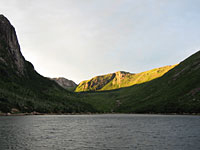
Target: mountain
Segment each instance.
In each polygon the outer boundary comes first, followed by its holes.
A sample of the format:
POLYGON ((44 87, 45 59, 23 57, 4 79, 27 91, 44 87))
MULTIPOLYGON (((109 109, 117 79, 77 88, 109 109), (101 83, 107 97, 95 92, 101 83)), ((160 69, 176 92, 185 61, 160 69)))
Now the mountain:
POLYGON ((25 60, 25 59, 21 53, 20 47, 14 27, 10 23, 8 19, 2 15, 0 15, 0 113, 3 112, 5 113, 10 112, 12 113, 17 112, 38 112, 47 113, 64 112, 68 113, 75 112, 93 112, 94 110, 91 105, 79 101, 80 98, 75 94, 64 89, 55 82, 38 74, 31 63, 25 60))
POLYGON ((135 74, 127 72, 121 71, 105 75, 97 76, 89 80, 83 81, 79 84, 75 90, 75 92, 92 91, 98 91, 111 90, 120 88, 127 87, 134 85, 139 84, 150 81, 163 75, 171 69, 175 67, 177 65, 173 65, 171 66, 167 66, 154 69, 140 73, 135 74))
POLYGON ((26 61, 21 52, 14 27, 10 23, 3 15, 0 15, 0 113, 41 113, 84 113, 88 112, 95 113, 147 113, 200 113, 200 51, 197 52, 177 65, 173 66, 168 66, 155 69, 145 72, 137 74, 133 74, 125 72, 118 72, 94 78, 93 80, 87 82, 87 86, 82 86, 86 89, 90 89, 86 92, 81 92, 73 93, 63 88, 58 84, 56 82, 42 76, 36 72, 33 66, 30 62, 26 61))
POLYGON ((0 15, 0 43, 1 41, 0 46, 1 51, 0 56, 0 60, 1 64, 11 69, 15 70, 15 73, 21 76, 25 74, 27 70, 26 71, 25 62, 26 64, 24 57, 22 56, 16 35, 14 27, 10 25, 10 22, 2 15, 0 15))
POLYGON ((52 80, 54 80, 56 82, 62 87, 66 89, 71 90, 73 91, 77 86, 77 85, 74 81, 66 79, 67 78, 60 77, 58 78, 52 78, 52 80))
POLYGON ((92 92, 82 93, 82 100, 89 103, 100 112, 104 112, 109 113, 109 112, 134 113, 200 113, 200 51, 196 52, 196 53, 189 57, 160 77, 145 83, 137 84, 130 87, 120 89, 111 91, 92 92))

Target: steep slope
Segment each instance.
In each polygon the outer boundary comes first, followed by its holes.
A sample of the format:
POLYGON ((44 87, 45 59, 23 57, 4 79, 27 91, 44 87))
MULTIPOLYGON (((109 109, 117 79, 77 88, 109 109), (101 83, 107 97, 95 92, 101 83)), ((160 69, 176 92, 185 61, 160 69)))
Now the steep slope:
POLYGON ((172 69, 161 77, 141 84, 135 85, 130 87, 117 90, 104 92, 82 93, 83 100, 93 105, 97 109, 102 112, 112 112, 135 113, 200 113, 200 51, 199 51, 188 58, 172 69))
POLYGON ((77 85, 74 81, 66 79, 67 78, 60 77, 58 78, 52 78, 52 80, 54 80, 56 82, 62 87, 66 89, 71 90, 73 91, 77 86, 77 85))
POLYGON ((150 81, 156 78, 160 77, 171 69, 175 67, 177 65, 173 65, 171 66, 167 66, 154 69, 140 73, 134 74, 128 72, 120 71, 119 71, 115 73, 99 76, 93 78, 89 80, 81 82, 75 90, 75 92, 92 91, 100 91, 117 89, 119 88, 133 86, 131 85, 139 84, 150 81))
POLYGON ((107 84, 115 78, 115 73, 111 73, 113 74, 109 74, 95 77, 90 80, 83 81, 79 84, 75 90, 75 92, 90 91, 96 91, 100 90, 107 84))
POLYGON ((25 60, 21 53, 19 43, 18 45, 18 40, 15 39, 17 39, 14 27, 11 24, 10 26, 10 22, 2 15, 0 15, 0 47, 1 51, 0 56, 0 60, 1 64, 14 70, 18 75, 22 75, 26 72, 25 61, 25 60))
POLYGON ((67 91, 61 87, 53 81, 40 75, 35 71, 33 66, 30 62, 26 61, 21 53, 15 30, 7 18, 0 14, 0 112, 31 112, 35 111, 40 112, 81 112, 94 111, 92 107, 85 103, 79 101, 77 95, 67 91))

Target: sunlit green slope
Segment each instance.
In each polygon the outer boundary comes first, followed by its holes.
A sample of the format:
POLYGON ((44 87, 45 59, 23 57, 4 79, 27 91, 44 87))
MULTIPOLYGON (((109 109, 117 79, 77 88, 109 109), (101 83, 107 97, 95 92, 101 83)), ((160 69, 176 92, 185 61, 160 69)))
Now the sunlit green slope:
POLYGON ((99 76, 92 78, 92 79, 81 82, 75 90, 75 92, 92 91, 100 91, 117 89, 119 88, 133 86, 131 85, 139 84, 150 81, 156 78, 160 77, 171 69, 175 67, 177 65, 173 65, 171 66, 166 66, 154 69, 140 73, 134 74, 127 72, 119 71, 115 73, 99 76))
POLYGON ((200 51, 191 56, 169 71, 161 77, 147 82, 129 87, 111 91, 93 92, 85 93, 81 93, 84 101, 89 103, 100 112, 112 112, 135 113, 200 113, 200 51))

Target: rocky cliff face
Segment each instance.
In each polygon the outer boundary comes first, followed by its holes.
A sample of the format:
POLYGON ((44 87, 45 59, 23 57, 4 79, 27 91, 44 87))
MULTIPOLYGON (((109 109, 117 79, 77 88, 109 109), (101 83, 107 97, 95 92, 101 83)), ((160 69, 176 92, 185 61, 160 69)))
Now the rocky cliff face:
POLYGON ((75 92, 90 91, 97 91, 103 88, 107 84, 115 78, 115 73, 113 73, 105 75, 97 76, 89 80, 82 81, 80 84, 79 82, 79 84, 75 90, 75 92))
POLYGON ((128 72, 120 71, 116 72, 115 73, 115 78, 112 82, 112 85, 118 85, 119 89, 120 88, 123 81, 123 80, 129 76, 133 75, 135 75, 128 72))
POLYGON ((95 77, 90 80, 82 81, 78 86, 75 91, 77 92, 88 91, 97 91, 104 90, 104 87, 105 89, 105 90, 109 90, 106 88, 105 87, 108 87, 106 86, 110 84, 110 83, 115 84, 119 86, 118 88, 120 88, 120 87, 122 80, 128 76, 132 75, 131 73, 122 71, 119 71, 117 72, 104 75, 98 76, 95 77))
POLYGON ((52 80, 56 81, 60 86, 66 89, 71 88, 76 88, 77 86, 77 84, 71 80, 65 79, 67 78, 60 77, 58 78, 52 78, 52 80))
POLYGON ((22 75, 24 74, 25 70, 25 60, 22 54, 21 53, 20 48, 16 34, 14 27, 11 24, 7 18, 2 15, 0 15, 0 51, 1 49, 0 58, 0 62, 7 66, 8 67, 10 67, 15 70, 17 74, 22 75))
POLYGON ((78 97, 64 89, 55 82, 49 79, 42 76, 35 71, 33 66, 30 62, 26 61, 20 51, 20 47, 17 38, 14 27, 10 23, 7 18, 0 14, 0 113, 20 113, 18 112, 38 114, 34 112, 47 113, 61 113, 84 112, 90 112, 94 111, 90 105, 80 101, 78 97))

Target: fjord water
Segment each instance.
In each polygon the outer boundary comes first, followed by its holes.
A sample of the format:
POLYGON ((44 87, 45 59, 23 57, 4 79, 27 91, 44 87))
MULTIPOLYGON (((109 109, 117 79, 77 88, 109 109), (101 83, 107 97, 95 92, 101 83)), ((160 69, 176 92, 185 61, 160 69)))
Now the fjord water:
POLYGON ((54 115, 32 116, 0 116, 0 150, 74 150, 124 150, 128 149, 149 150, 157 149, 162 150, 162 149, 177 150, 200 150, 200 116, 178 115, 121 115, 116 114, 114 115, 54 115))

